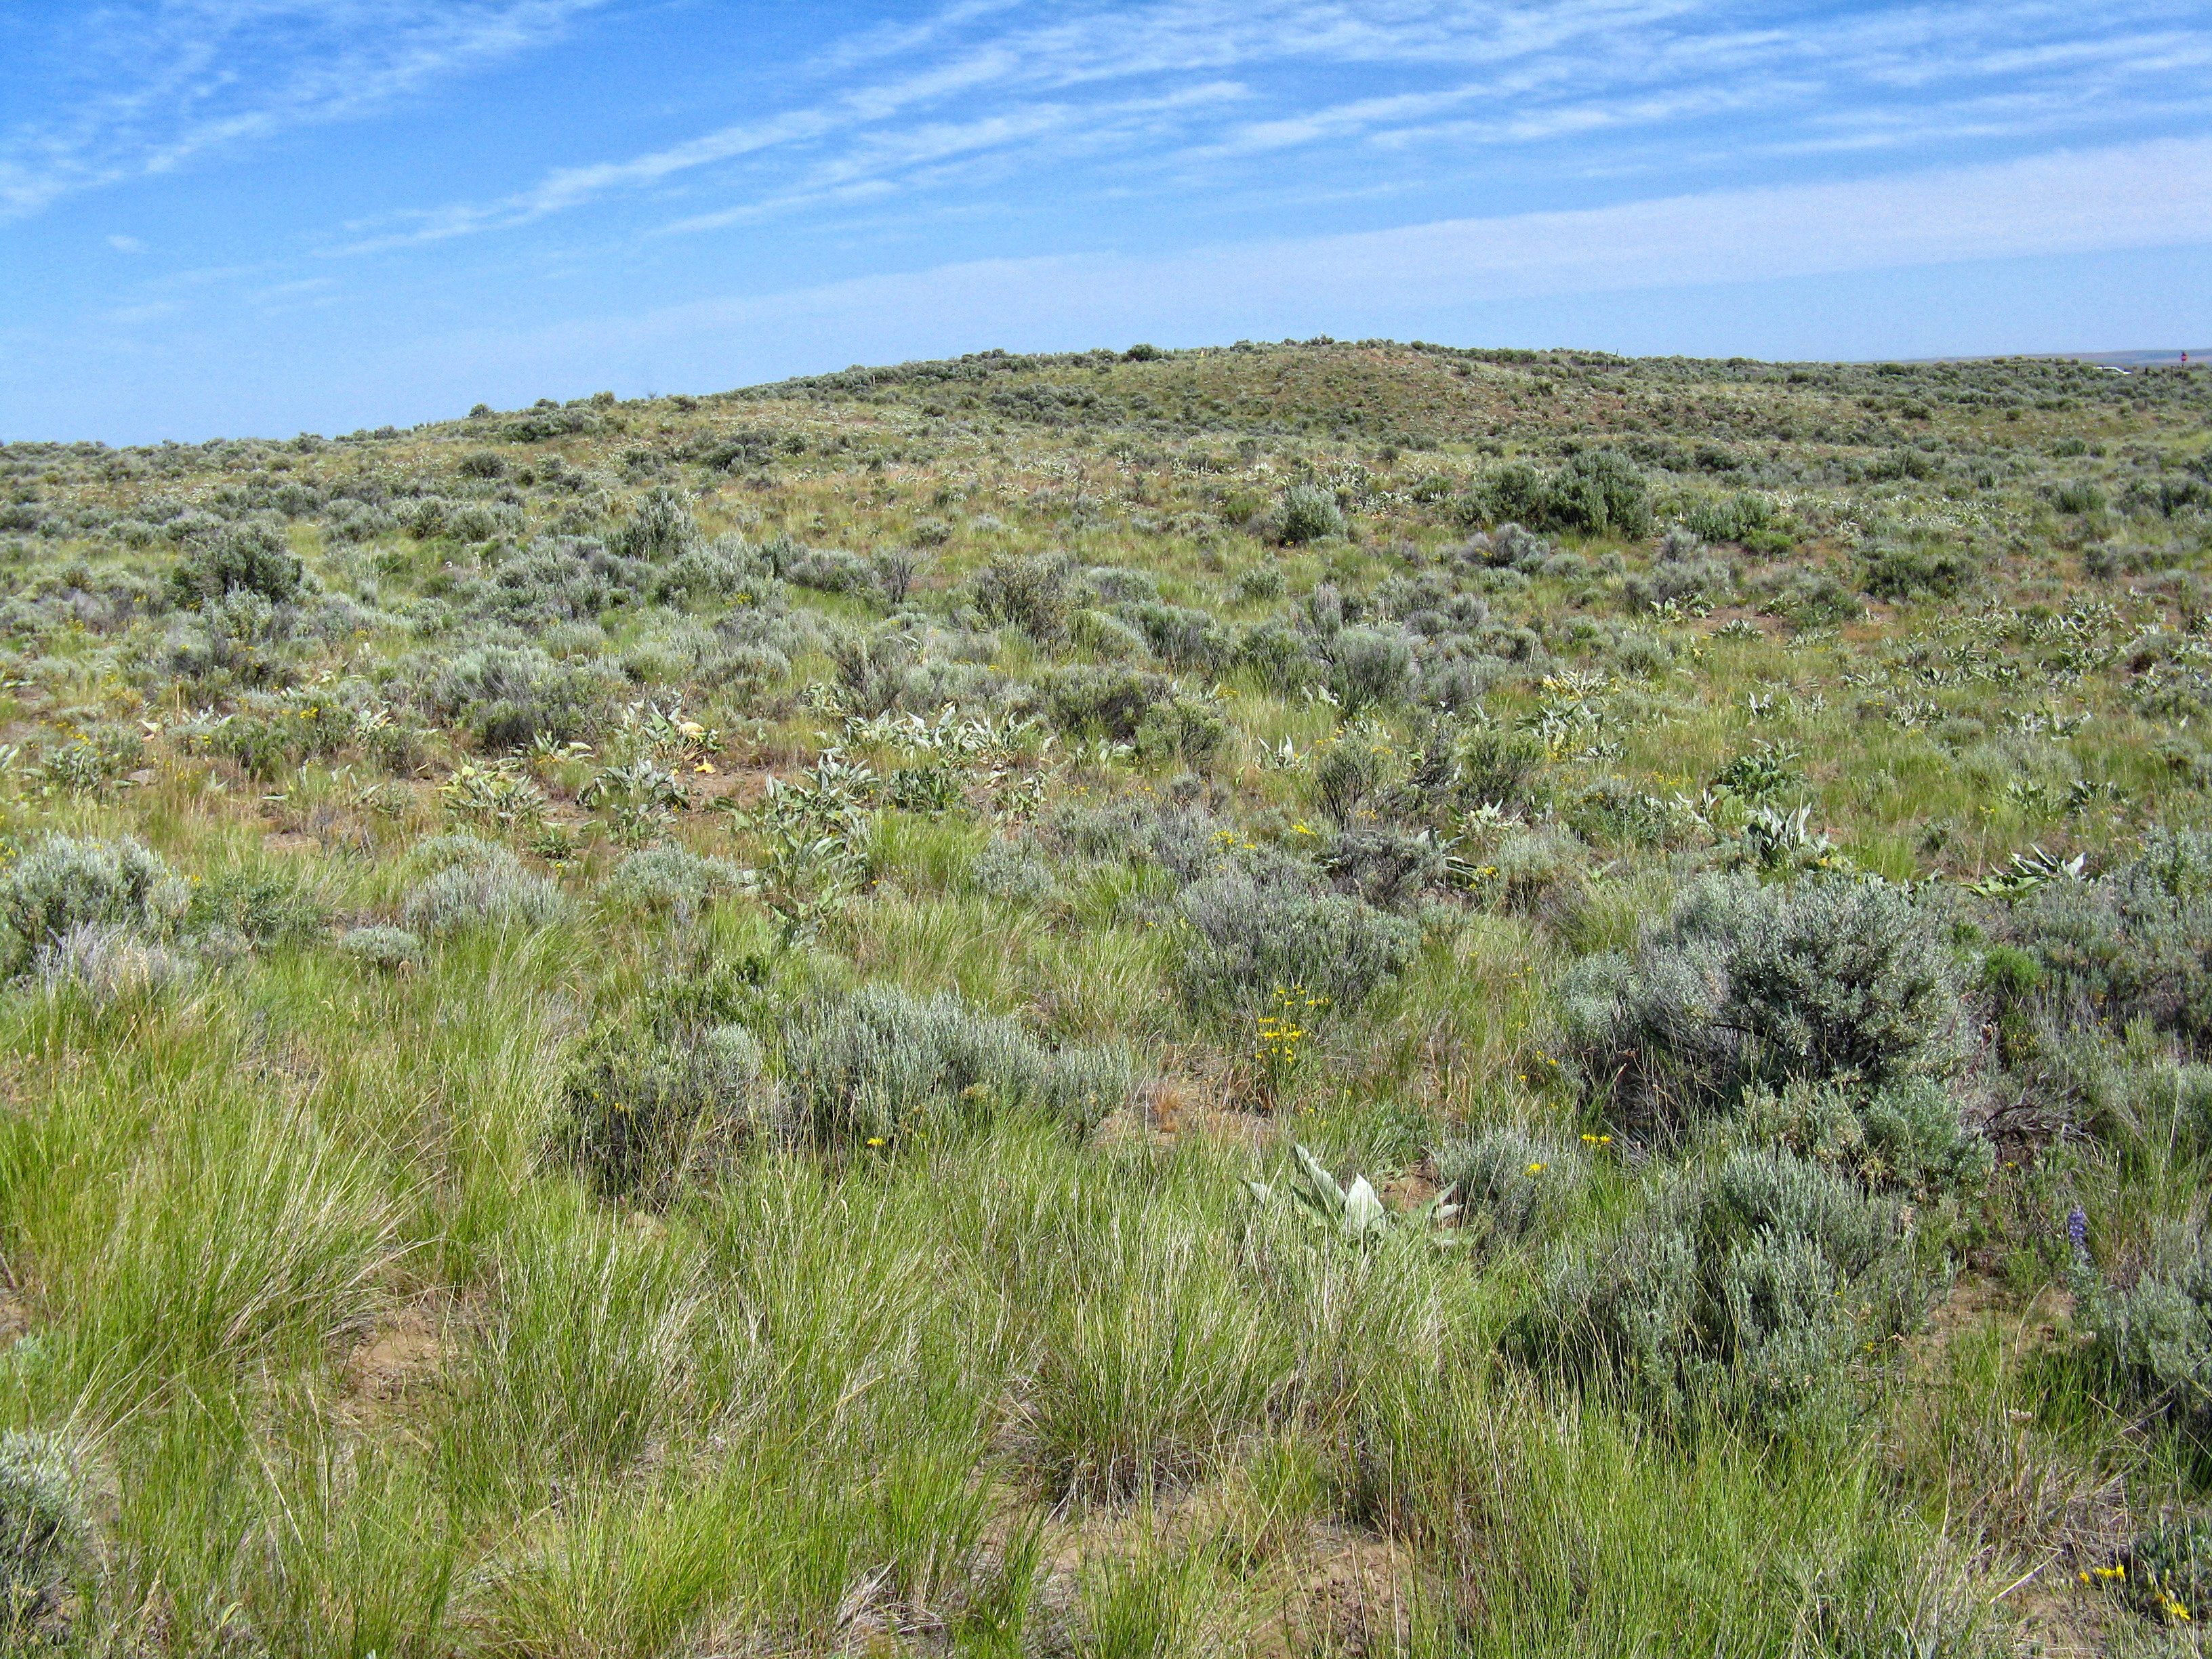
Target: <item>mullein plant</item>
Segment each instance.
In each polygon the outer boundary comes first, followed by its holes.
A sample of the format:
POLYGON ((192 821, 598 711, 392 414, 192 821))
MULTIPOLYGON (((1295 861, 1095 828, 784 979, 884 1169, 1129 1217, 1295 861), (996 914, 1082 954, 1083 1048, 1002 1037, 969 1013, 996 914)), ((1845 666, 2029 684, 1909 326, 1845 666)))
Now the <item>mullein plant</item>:
POLYGON ((1262 1211, 1285 1208, 1320 1237, 1340 1240, 1363 1251, 1407 1239, 1423 1241, 1437 1249, 1450 1249, 1459 1243, 1459 1235, 1450 1228, 1461 1211, 1450 1188, 1394 1216, 1365 1175, 1356 1175, 1348 1187, 1339 1182, 1304 1145, 1294 1143, 1291 1150, 1296 1167, 1290 1180, 1279 1185, 1254 1180, 1246 1182, 1246 1189, 1262 1211))

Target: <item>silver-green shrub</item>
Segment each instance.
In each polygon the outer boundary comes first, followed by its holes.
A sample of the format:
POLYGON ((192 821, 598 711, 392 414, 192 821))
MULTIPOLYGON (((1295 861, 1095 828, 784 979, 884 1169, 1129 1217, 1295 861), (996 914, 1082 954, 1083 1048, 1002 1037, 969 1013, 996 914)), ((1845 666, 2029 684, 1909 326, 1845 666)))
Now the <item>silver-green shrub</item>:
POLYGON ((2167 1222, 2155 1229, 2144 1257, 2131 1276, 2109 1281, 2097 1273, 2078 1245, 2074 1279, 2078 1326, 2092 1334, 2092 1355, 2123 1398, 2172 1419, 2201 1443, 2212 1439, 2212 1243, 2201 1224, 2167 1222))
POLYGON ((355 959, 389 972, 419 963, 423 954, 422 942, 416 935, 404 929, 383 925, 370 925, 349 928, 339 938, 339 949, 355 959))
POLYGON ((1438 1147, 1434 1157, 1437 1180, 1460 1206, 1459 1225, 1477 1245, 1505 1245, 1553 1233, 1571 1212, 1588 1172, 1580 1151, 1557 1139, 1500 1125, 1438 1147))
POLYGON ((1718 1164, 1680 1169, 1664 1178, 1643 1210, 1611 1234, 1559 1247, 1549 1264, 1534 1305, 1516 1324, 1512 1343, 1527 1362, 1578 1385, 1611 1389, 1652 1416, 1685 1428, 1714 1417, 1774 1428, 1851 1411, 1853 1363, 1916 1324, 1925 1303, 1899 1201, 1869 1194, 1848 1179, 1784 1152, 1741 1151, 1718 1164))
POLYGON ((927 1136, 981 1124, 1004 1110, 1040 1109, 1085 1133, 1130 1096, 1138 1080, 1131 1056, 1114 1048, 1048 1048, 1012 1019, 977 1011, 953 996, 920 999, 894 987, 875 984, 835 1001, 801 1008, 787 1023, 784 1036, 785 1066, 800 1123, 823 1145, 927 1136))
POLYGON ((434 837, 417 852, 459 853, 410 892, 401 908, 404 927, 427 935, 476 927, 523 930, 550 927, 567 915, 569 902, 556 883, 526 869, 511 850, 471 836, 459 835, 434 837))
POLYGON ((1350 1010, 1410 961, 1422 937, 1419 926, 1354 898, 1304 887, 1288 880, 1258 881, 1241 869, 1229 868, 1194 882, 1175 902, 1183 943, 1175 976, 1182 996, 1194 1012, 1253 1009, 1292 985, 1326 997, 1339 1010, 1350 1010))
POLYGON ((1947 1077, 1962 1062, 1966 1033, 1959 970, 1929 919, 1906 892, 1882 882, 1832 879, 1764 887, 1745 878, 1711 878, 1692 889, 1666 922, 1649 932, 1632 954, 1607 953, 1583 960, 1565 977, 1559 994, 1562 1042, 1587 1088, 1632 1121, 1672 1133, 1716 1110, 1732 1109, 1751 1082, 1848 1081, 1876 1091, 1919 1077, 1947 1077))
POLYGON ((72 930, 92 923, 124 927, 157 936, 170 930, 188 908, 191 890, 160 855, 131 837, 98 841, 58 835, 47 837, 0 875, 0 921, 5 924, 3 950, 9 971, 21 971, 40 947, 52 945, 72 930))
POLYGON ((678 845, 662 845, 629 854, 615 869, 601 890, 604 900, 618 908, 642 910, 689 921, 715 900, 744 890, 746 873, 730 860, 701 855, 678 845))
POLYGON ((121 924, 91 922, 79 924, 36 950, 33 971, 49 991, 73 991, 98 1007, 122 1001, 158 997, 191 981, 198 967, 191 955, 121 924))
POLYGON ((92 1527, 82 1498, 78 1452, 54 1433, 10 1430, 0 1435, 0 1648, 9 1652, 50 1641, 64 1633, 57 1628, 70 1582, 88 1557, 92 1527))
POLYGON ((1296 544, 1345 534, 1346 520, 1334 493, 1323 485, 1313 483, 1291 484, 1284 493, 1279 513, 1279 535, 1284 543, 1296 544))
POLYGON ((1776 1091, 1756 1085, 1746 1097, 1746 1125, 1754 1139, 1786 1147, 1869 1186, 1904 1191, 1923 1201, 1985 1184, 1995 1165, 1991 1143, 1962 1122, 1958 1100, 1942 1080, 1916 1076, 1872 1093, 1844 1085, 1795 1079, 1776 1091))

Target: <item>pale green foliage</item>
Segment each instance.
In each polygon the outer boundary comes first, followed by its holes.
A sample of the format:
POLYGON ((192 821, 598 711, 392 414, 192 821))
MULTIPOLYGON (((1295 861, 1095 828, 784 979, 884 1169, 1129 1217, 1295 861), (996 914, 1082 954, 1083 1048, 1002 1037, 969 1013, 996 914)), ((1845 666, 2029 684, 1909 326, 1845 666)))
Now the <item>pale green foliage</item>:
POLYGON ((340 949, 356 959, 386 970, 394 970, 420 963, 423 949, 421 939, 405 930, 380 924, 349 928, 339 939, 340 949))
POLYGON ((1555 1237, 1579 1201, 1586 1176, 1583 1158, 1565 1142, 1502 1125, 1438 1147, 1435 1158, 1437 1177, 1458 1198, 1461 1229, 1471 1242, 1480 1246, 1506 1245, 1555 1237))
POLYGON ((40 947, 54 945, 72 930, 87 925, 105 925, 156 933, 167 930, 182 916, 189 901, 189 889, 160 855, 129 836, 107 842, 52 835, 0 874, 0 921, 4 921, 9 966, 19 970, 40 947))
POLYGON ((1129 1056, 1113 1048, 1079 1047, 1050 1049, 1011 1019, 971 1009, 952 997, 921 1000, 890 986, 870 986, 825 1005, 801 1010, 784 1032, 785 1062, 802 1124, 823 1145, 928 1137, 982 1123, 1004 1112, 1036 1109, 1085 1133, 1127 1097, 1138 1081, 1129 1056))
POLYGON ((1987 1139, 1962 1124, 1958 1101, 1942 1081, 1917 1076, 1872 1093, 1847 1085, 1793 1079, 1778 1091, 1755 1085, 1745 1101, 1745 1126, 1754 1138, 1782 1146, 1873 1187, 1900 1190, 1923 1200, 1971 1190, 1987 1182, 1994 1166, 1994 1152, 1987 1139))
POLYGON ((449 848, 459 854, 409 893, 402 907, 402 920, 408 929, 425 935, 474 927, 528 930, 551 926, 568 913, 568 900, 556 883, 524 867, 519 858, 505 848, 462 836, 446 836, 428 844, 441 852, 449 848))
POLYGON ((1186 1000, 1195 1010, 1256 1008, 1282 988, 1295 985, 1326 997, 1340 1012, 1355 1008, 1382 981, 1405 967, 1420 941, 1419 927, 1357 900, 1289 884, 1261 884, 1240 870, 1228 869, 1194 884, 1177 896, 1176 910, 1185 933, 1176 980, 1186 1000))
POLYGON ((608 903, 691 920, 714 900, 744 890, 748 884, 747 872, 728 860, 702 856, 679 846, 669 845, 643 849, 627 855, 609 878, 602 894, 608 903))
POLYGON ((1516 1340, 1530 1362, 1587 1385, 1613 1389, 1654 1415, 1688 1427, 1708 1419, 1743 1419, 1775 1429, 1850 1412, 1852 1361, 1917 1320, 1919 1295, 1897 1204, 1868 1195, 1849 1181, 1788 1153, 1739 1152, 1715 1168, 1686 1170, 1664 1179, 1644 1208, 1614 1233, 1559 1248, 1534 1307, 1520 1322, 1516 1340))
POLYGON ((97 1007, 126 1000, 157 997, 191 981, 198 969, 191 955, 119 924, 88 922, 74 927, 36 951, 33 969, 49 990, 74 990, 97 1007))
POLYGON ((38 1638, 55 1635, 60 1601, 74 1575, 87 1563, 93 1527, 82 1499, 82 1447, 54 1433, 10 1430, 0 1434, 0 1649, 13 1652, 42 1644, 38 1638))
POLYGON ((2155 1227, 2147 1256, 2126 1281, 2114 1284, 2098 1276, 2085 1259, 2077 1258, 2074 1277, 2082 1325, 2093 1334, 2096 1358, 2130 1399, 2172 1415, 2201 1440, 2212 1435, 2212 1245, 2200 1225, 2168 1222, 2155 1227))
POLYGON ((1279 537, 1285 543, 1296 544, 1344 534, 1346 522, 1333 491, 1318 483, 1293 484, 1284 492, 1279 510, 1279 537))
MULTIPOLYGON (((1377 1246, 1395 1237, 1421 1237, 1428 1228, 1449 1223, 1460 1212, 1449 1188, 1403 1215, 1393 1217, 1364 1174, 1355 1176, 1348 1188, 1340 1183, 1304 1145, 1293 1144, 1294 1170, 1289 1182, 1279 1184, 1249 1181, 1247 1188, 1263 1208, 1275 1206, 1279 1190, 1292 1213, 1322 1235, 1362 1249, 1377 1246)), ((1454 1242, 1447 1234, 1433 1237, 1439 1243, 1454 1242)))
POLYGON ((1819 880, 1773 887, 1714 878, 1692 889, 1665 924, 1650 930, 1632 955, 1603 955, 1577 963, 1559 992, 1564 1038, 1588 1085, 1632 1120, 1673 1130, 1731 1104, 1748 1082, 1850 1080, 1876 1089, 1919 1077, 1948 1075, 1961 1061, 1965 1036, 1959 970, 1911 898, 1880 882, 1819 880))

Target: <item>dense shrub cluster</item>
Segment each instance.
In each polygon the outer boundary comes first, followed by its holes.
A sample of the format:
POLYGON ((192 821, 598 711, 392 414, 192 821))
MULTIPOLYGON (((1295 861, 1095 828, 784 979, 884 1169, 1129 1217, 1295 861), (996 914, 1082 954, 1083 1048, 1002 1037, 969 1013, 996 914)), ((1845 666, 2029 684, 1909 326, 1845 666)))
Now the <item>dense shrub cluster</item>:
POLYGON ((2212 1040, 2212 833, 2159 830, 2148 835, 2137 856, 2094 881, 2045 882, 2014 903, 2000 924, 2007 941, 2034 959, 2041 995, 2062 1006, 2077 1021, 2103 1021, 2117 1030, 2138 1019, 2178 1036, 2201 1053, 2212 1040))
POLYGON ((1650 532, 1654 515, 1648 480, 1628 458, 1613 450, 1595 450, 1577 454, 1559 470, 1547 471, 1527 461, 1508 462, 1488 473, 1465 504, 1468 517, 1494 525, 1514 524, 1540 531, 1555 530, 1638 538, 1650 532))
POLYGON ((1581 1200, 1587 1172, 1579 1150, 1553 1136, 1498 1125, 1465 1139, 1449 1141, 1435 1152, 1436 1178, 1462 1207, 1458 1224, 1478 1245, 1500 1247, 1554 1238, 1581 1200))
POLYGON ((88 927, 120 928, 156 938, 172 929, 186 911, 191 890, 161 856, 134 839, 87 840, 57 835, 47 837, 0 874, 0 942, 9 971, 21 971, 36 951, 57 945, 73 931, 88 927))
POLYGON ((2156 1227, 2145 1257, 2124 1278, 2107 1281, 2089 1267, 2085 1250, 2077 1254, 2074 1287, 2081 1304, 2080 1322, 2092 1334, 2096 1358, 2113 1384, 2130 1400, 2173 1418, 2201 1443, 2212 1443, 2212 1244, 2201 1224, 2168 1221, 2156 1227))
POLYGON ((1745 1151, 1711 1167, 1690 1166, 1662 1181, 1644 1207, 1614 1234, 1557 1251, 1534 1305, 1514 1334, 1520 1351, 1529 1362, 1583 1385, 1613 1389, 1656 1417, 1686 1428, 1716 1418, 1748 1421, 1776 1430, 1850 1411, 1853 1360, 1917 1323, 1923 1295, 1896 1202, 1870 1196, 1848 1180, 1786 1152, 1745 1151))
POLYGON ((406 929, 428 936, 479 927, 498 930, 531 930, 551 926, 568 914, 569 902, 556 883, 526 868, 511 849, 462 833, 436 838, 418 849, 418 858, 441 866, 408 893, 400 911, 406 929))
POLYGON ((782 1126, 780 1094, 767 1072, 763 1047, 743 1020, 760 1018, 763 969, 750 958, 653 985, 633 1010, 599 1021, 572 1056, 564 1075, 555 1145, 609 1196, 665 1197, 681 1180, 701 1172, 714 1158, 782 1126))
POLYGON ((930 1139, 980 1126, 1002 1113, 1039 1110, 1085 1133, 1127 1098, 1137 1081, 1132 1059, 1119 1049, 1083 1047, 1048 1048, 1011 1019, 975 1010, 952 996, 921 999, 890 986, 869 986, 844 997, 804 1007, 787 1019, 783 1034, 785 1063, 798 1122, 817 1142, 830 1146, 930 1139))
POLYGON ((1830 878, 1766 888, 1740 878, 1710 878, 1692 889, 1665 923, 1650 930, 1632 954, 1605 953, 1577 964, 1559 993, 1565 1041, 1588 1088, 1632 1122, 1672 1133, 1735 1103, 1750 1083, 1837 1082, 1875 1090, 1952 1073, 1962 1059, 1966 1036, 1960 972, 1929 920, 1909 896, 1881 882, 1830 878))
POLYGON ((301 562, 278 532, 264 525, 248 525, 220 532, 205 546, 183 559, 172 574, 172 591, 177 604, 188 607, 221 599, 234 592, 251 592, 277 605, 293 600, 301 592, 304 573, 301 562))
POLYGON ((1175 904, 1183 935, 1176 981, 1186 1001, 1195 1012, 1255 1009, 1286 987, 1327 997, 1334 1007, 1349 1012, 1409 962, 1421 938, 1419 927, 1351 896, 1313 890, 1290 879, 1257 879, 1240 868, 1227 868, 1195 882, 1179 895, 1175 904))

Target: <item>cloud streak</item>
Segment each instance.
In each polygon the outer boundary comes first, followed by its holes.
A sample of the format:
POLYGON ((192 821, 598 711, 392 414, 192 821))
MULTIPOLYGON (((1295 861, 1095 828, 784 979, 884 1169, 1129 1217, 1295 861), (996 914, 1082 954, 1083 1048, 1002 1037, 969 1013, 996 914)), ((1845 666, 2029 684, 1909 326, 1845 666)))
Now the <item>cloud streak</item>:
POLYGON ((796 81, 817 91, 781 111, 623 158, 556 171, 501 199, 447 204, 361 228, 331 251, 361 253, 501 229, 635 198, 680 193, 687 208, 662 228, 690 232, 755 222, 826 202, 954 189, 994 155, 1011 167, 1091 161, 1066 173, 1070 191, 1141 191, 1164 181, 1279 195, 1292 157, 1301 182, 1372 167, 1386 153, 1412 181, 1449 178, 1474 154, 1597 146, 1601 172, 1647 166, 1651 143, 1734 124, 1725 149, 1768 158, 1985 142, 2112 138, 2132 120, 2212 118, 2212 19, 2179 0, 2124 0, 2094 9, 2030 0, 1875 6, 1825 18, 1783 17, 1771 6, 1671 0, 1534 0, 1482 9, 1433 0, 1191 0, 1061 9, 1040 21, 1033 6, 969 2, 911 25, 859 36, 828 52, 796 81), (1334 97, 1348 65, 1388 71, 1388 90, 1334 97), (950 134, 967 169, 945 166, 950 134))
POLYGON ((2030 256, 2212 245, 2212 139, 2162 141, 1840 183, 1700 192, 1595 210, 1444 221, 1379 232, 1229 244, 1149 258, 1085 255, 969 262, 567 325, 505 347, 525 357, 560 356, 583 338, 615 347, 682 341, 687 352, 737 354, 788 374, 794 349, 842 362, 978 346, 1147 337, 1204 338, 1265 319, 1275 330, 1445 331, 1454 313, 1513 299, 1740 283, 2030 256))
POLYGON ((542 46, 560 36, 573 19, 609 0, 158 0, 91 9, 59 38, 33 44, 22 21, 0 43, 64 65, 46 84, 48 110, 28 113, 0 133, 0 220, 27 217, 66 196, 171 170, 209 154, 307 125, 356 118, 434 83, 542 46))

